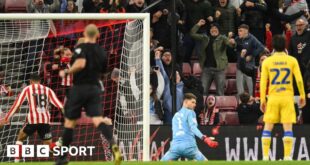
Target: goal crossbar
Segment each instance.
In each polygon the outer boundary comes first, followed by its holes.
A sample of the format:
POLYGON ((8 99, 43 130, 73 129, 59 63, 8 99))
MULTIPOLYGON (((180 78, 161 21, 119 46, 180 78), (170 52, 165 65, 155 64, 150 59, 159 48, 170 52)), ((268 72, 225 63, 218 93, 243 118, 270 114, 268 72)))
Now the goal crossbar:
POLYGON ((129 19, 133 19, 150 20, 150 15, 147 13, 118 13, 92 14, 93 13, 85 14, 69 14, 45 13, 36 14, 30 13, 12 13, 8 14, 0 14, 0 20, 40 20, 44 19, 49 20, 98 20, 103 19, 108 20, 129 19))

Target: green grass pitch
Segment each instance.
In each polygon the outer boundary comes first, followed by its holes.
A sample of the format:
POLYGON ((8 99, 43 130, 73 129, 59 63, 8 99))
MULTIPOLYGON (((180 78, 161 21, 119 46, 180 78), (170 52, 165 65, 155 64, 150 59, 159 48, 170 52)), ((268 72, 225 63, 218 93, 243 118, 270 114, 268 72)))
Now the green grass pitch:
MULTIPOLYGON (((241 161, 237 162, 219 161, 197 162, 189 161, 185 162, 176 161, 174 162, 122 162, 122 165, 309 165, 310 161, 272 161, 268 162, 260 161, 241 161)), ((69 165, 114 165, 114 163, 112 162, 104 162, 94 161, 92 162, 70 162, 69 165)), ((52 165, 55 163, 51 162, 36 162, 38 163, 30 162, 26 162, 28 163, 23 163, 20 165, 52 165)), ((11 165, 14 163, 1 163, 1 165, 11 165)))

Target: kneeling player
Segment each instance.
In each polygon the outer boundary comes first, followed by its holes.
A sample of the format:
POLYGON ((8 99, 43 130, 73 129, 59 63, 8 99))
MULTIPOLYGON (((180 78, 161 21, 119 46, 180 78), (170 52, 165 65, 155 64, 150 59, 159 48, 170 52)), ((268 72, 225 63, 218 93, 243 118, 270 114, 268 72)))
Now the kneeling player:
POLYGON ((170 149, 164 156, 161 160, 162 161, 177 160, 182 157, 192 160, 202 161, 206 160, 205 156, 200 152, 196 144, 195 135, 204 141, 208 145, 212 148, 216 148, 218 146, 218 142, 212 140, 207 136, 202 134, 197 127, 198 125, 196 119, 196 115, 194 111, 196 104, 196 96, 190 93, 184 95, 183 107, 173 116, 172 123, 173 138, 170 149))
POLYGON ((16 143, 17 146, 18 144, 20 149, 19 156, 15 160, 15 162, 19 162, 21 158, 21 146, 23 145, 23 141, 29 136, 36 132, 38 133, 39 137, 43 140, 43 144, 49 145, 51 150, 57 144, 52 142, 52 136, 49 123, 50 123, 50 114, 48 108, 50 103, 57 107, 63 111, 63 105, 58 99, 54 92, 49 88, 45 86, 40 84, 40 77, 37 75, 32 75, 30 78, 30 85, 25 87, 15 101, 9 112, 7 114, 4 121, 0 123, 0 127, 7 123, 12 115, 17 111, 27 97, 29 107, 29 111, 26 120, 27 122, 19 132, 16 143))

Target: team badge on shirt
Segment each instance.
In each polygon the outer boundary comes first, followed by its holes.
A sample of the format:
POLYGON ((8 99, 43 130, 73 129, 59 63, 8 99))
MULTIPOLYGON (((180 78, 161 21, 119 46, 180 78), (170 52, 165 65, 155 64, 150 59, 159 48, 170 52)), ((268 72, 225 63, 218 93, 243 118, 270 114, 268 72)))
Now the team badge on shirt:
POLYGON ((76 50, 75 48, 75 52, 78 54, 80 54, 82 50, 81 48, 77 48, 76 50))

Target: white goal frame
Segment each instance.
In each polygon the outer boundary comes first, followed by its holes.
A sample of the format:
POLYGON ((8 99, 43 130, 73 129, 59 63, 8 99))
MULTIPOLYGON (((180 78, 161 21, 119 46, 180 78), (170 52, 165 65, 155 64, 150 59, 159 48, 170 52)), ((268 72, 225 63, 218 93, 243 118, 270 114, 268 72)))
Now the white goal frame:
POLYGON ((120 13, 88 14, 59 14, 39 13, 35 14, 25 13, 17 13, 15 14, 0 14, 0 20, 105 20, 119 20, 134 19, 138 19, 143 21, 143 93, 143 151, 143 161, 150 161, 150 124, 149 120, 150 116, 149 111, 149 101, 150 97, 149 93, 149 89, 150 80, 149 82, 150 74, 150 64, 149 66, 150 56, 150 13, 120 13))

